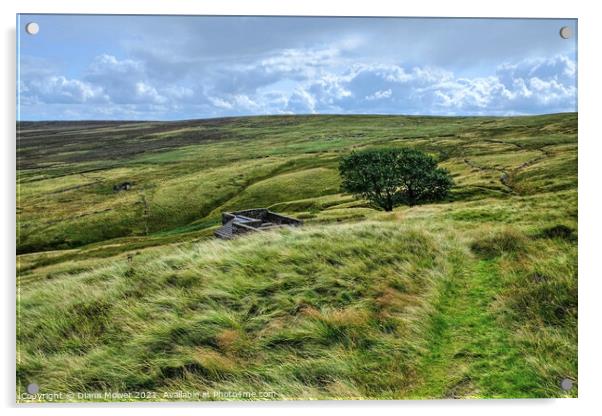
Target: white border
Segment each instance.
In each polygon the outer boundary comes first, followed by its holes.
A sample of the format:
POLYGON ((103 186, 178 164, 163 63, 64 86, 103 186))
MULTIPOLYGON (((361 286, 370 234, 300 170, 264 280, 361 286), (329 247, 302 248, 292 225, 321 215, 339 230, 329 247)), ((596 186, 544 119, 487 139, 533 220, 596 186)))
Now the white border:
POLYGON ((602 407, 598 397, 602 378, 600 354, 600 308, 602 292, 601 275, 597 269, 596 256, 600 250, 597 246, 601 233, 599 217, 602 187, 599 170, 602 153, 602 118, 600 78, 602 71, 599 42, 602 38, 602 22, 594 1, 556 0, 529 2, 522 0, 505 0, 496 2, 463 0, 398 2, 382 0, 357 1, 347 0, 224 0, 211 2, 199 0, 146 0, 142 1, 106 0, 71 1, 67 0, 3 0, 0 4, 3 35, 2 49, 3 75, 1 79, 3 96, 0 107, 4 130, 1 145, 4 199, 2 205, 2 250, 4 273, 3 278, 2 327, 4 335, 0 344, 3 362, 0 381, 1 403, 10 413, 42 413, 46 415, 80 415, 83 411, 91 415, 104 414, 109 410, 113 415, 133 411, 154 415, 187 411, 173 407, 184 406, 194 408, 199 412, 235 411, 246 415, 285 414, 306 416, 308 412, 323 414, 340 411, 354 415, 363 415, 372 411, 389 414, 421 412, 450 415, 527 413, 552 415, 587 414, 602 407), (281 402, 259 403, 204 403, 188 405, 162 405, 140 404, 125 409, 123 404, 111 404, 109 409, 87 405, 53 405, 38 409, 25 406, 15 409, 15 146, 15 13, 96 13, 119 14, 210 14, 390 16, 493 17, 547 17, 579 19, 579 222, 579 393, 580 399, 549 400, 414 401, 398 402, 281 402))

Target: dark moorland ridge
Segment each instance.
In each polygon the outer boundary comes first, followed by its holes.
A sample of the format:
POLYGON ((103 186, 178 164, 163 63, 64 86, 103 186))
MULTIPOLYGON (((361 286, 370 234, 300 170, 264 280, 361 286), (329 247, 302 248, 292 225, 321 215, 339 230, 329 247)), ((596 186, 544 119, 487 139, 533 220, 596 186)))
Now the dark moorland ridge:
POLYGON ((561 379, 577 380, 577 113, 520 117, 451 117, 334 115, 242 117, 171 122, 18 122, 17 163, 17 236, 18 330, 17 394, 39 379, 41 392, 150 391, 160 395, 174 391, 270 391, 282 398, 576 397, 578 389, 561 390, 561 379), (339 159, 352 151, 380 147, 412 147, 431 154, 453 177, 455 185, 446 201, 383 212, 340 191, 339 159), (300 228, 285 227, 223 241, 212 236, 222 223, 222 213, 260 207, 304 221, 300 228))

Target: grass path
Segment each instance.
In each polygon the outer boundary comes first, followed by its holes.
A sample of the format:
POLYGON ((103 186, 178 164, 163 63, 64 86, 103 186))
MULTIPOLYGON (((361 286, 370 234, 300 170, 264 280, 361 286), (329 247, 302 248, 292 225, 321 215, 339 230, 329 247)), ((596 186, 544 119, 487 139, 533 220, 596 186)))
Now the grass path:
POLYGON ((532 397, 537 395, 537 386, 541 384, 536 374, 528 365, 523 351, 513 344, 509 330, 502 325, 490 308, 502 286, 497 271, 496 261, 478 260, 458 252, 453 260, 454 268, 451 278, 444 283, 433 319, 429 349, 419 369, 421 383, 409 393, 409 398, 429 398, 532 397))

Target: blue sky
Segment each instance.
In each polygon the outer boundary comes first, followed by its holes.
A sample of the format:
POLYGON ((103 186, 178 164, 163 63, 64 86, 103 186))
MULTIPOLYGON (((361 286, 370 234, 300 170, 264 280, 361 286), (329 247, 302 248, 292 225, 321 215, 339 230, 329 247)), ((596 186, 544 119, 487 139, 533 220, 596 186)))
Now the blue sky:
POLYGON ((447 115, 512 115, 577 111, 576 35, 567 40, 559 36, 559 27, 568 26, 577 34, 576 20, 518 19, 328 18, 260 17, 38 15, 19 15, 17 21, 18 41, 18 115, 21 120, 136 119, 168 120, 263 114, 414 114, 447 115), (25 33, 25 25, 32 20, 39 24, 40 31, 35 37, 25 33))

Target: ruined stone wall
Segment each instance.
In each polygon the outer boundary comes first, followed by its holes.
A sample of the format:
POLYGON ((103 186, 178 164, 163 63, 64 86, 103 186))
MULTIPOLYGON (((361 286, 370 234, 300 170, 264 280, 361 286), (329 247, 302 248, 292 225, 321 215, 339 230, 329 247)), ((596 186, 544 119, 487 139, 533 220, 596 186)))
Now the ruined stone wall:
POLYGON ((278 214, 268 211, 266 217, 266 222, 271 222, 275 224, 282 224, 295 226, 303 224, 302 223, 302 221, 297 219, 278 214))
POLYGON ((265 221, 266 215, 268 214, 268 210, 265 208, 258 208, 256 209, 251 209, 233 212, 233 214, 240 215, 252 218, 261 219, 259 220, 265 221))
POLYGON ((237 235, 244 234, 250 232, 258 231, 259 229, 255 227, 240 223, 236 222, 235 221, 232 225, 232 233, 233 235, 237 235))
POLYGON ((222 224, 225 224, 230 221, 235 219, 237 217, 245 217, 250 219, 250 221, 245 221, 243 225, 241 221, 235 221, 232 223, 245 229, 241 232, 247 232, 246 228, 258 228, 264 223, 272 223, 276 225, 283 225, 298 226, 304 223, 300 220, 286 216, 274 213, 265 208, 258 208, 256 209, 251 209, 232 212, 226 212, 222 213, 222 224))

